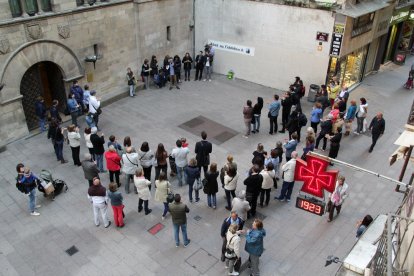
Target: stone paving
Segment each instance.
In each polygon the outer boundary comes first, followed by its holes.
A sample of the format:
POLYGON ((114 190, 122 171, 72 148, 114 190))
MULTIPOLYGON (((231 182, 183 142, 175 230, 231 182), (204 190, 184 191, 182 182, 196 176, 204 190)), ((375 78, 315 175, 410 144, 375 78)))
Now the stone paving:
MULTIPOLYGON (((71 161, 69 146, 64 146, 64 155, 70 162, 63 165, 56 162, 51 144, 44 133, 8 145, 6 151, 0 153, 0 274, 8 275, 227 275, 223 264, 220 260, 221 239, 219 234, 222 221, 229 214, 225 209, 224 192, 220 189, 218 196, 218 208, 214 210, 207 207, 204 193, 199 204, 189 204, 186 188, 174 188, 175 192, 181 193, 190 209, 188 217, 188 233, 192 243, 186 248, 175 248, 170 215, 165 221, 161 221, 162 205, 151 199, 150 206, 154 211, 147 216, 137 212, 137 198, 135 194, 125 195, 126 226, 122 229, 97 227, 93 224, 92 208, 86 196, 87 184, 83 177, 82 169, 74 166, 71 161), (36 173, 43 168, 49 169, 55 178, 65 179, 69 186, 69 192, 59 195, 53 203, 38 195, 38 203, 42 204, 39 217, 29 217, 27 210, 27 197, 15 189, 15 165, 22 161, 36 173), (158 222, 166 226, 153 236, 147 231, 158 222), (64 252, 73 246, 79 250, 71 256, 64 252)), ((138 148, 143 141, 149 141, 151 149, 161 141, 170 153, 178 137, 187 137, 192 158, 194 146, 199 137, 177 126, 201 115, 238 132, 236 136, 218 145, 213 143, 212 161, 222 165, 228 152, 233 154, 242 174, 237 190, 243 189, 242 181, 249 167, 253 152, 260 141, 268 151, 277 141, 286 139, 287 135, 268 136, 268 118, 262 118, 261 132, 246 139, 242 137, 243 129, 242 108, 247 98, 255 100, 258 95, 269 101, 276 90, 239 80, 231 81, 222 76, 215 75, 212 82, 186 82, 181 85, 181 90, 155 89, 139 92, 137 97, 122 99, 104 108, 100 125, 107 137, 111 134, 116 135, 121 142, 126 135, 131 136, 133 145, 138 148)), ((341 215, 331 223, 327 223, 326 216, 320 217, 295 208, 294 202, 284 203, 272 200, 269 207, 257 210, 265 217, 264 224, 267 234, 265 241, 265 251, 261 259, 261 275, 334 275, 338 268, 336 264, 324 268, 326 256, 333 254, 343 259, 355 243, 355 223, 366 214, 376 215, 395 211, 402 199, 402 194, 394 192, 394 184, 363 173, 337 166, 346 177, 350 188, 350 197, 344 204, 341 215)), ((378 142, 372 154, 367 153, 371 138, 364 135, 344 137, 338 159, 397 178, 402 165, 401 161, 389 168, 388 157, 396 148, 393 144, 401 131, 406 120, 413 98, 413 92, 401 88, 408 74, 409 65, 401 66, 390 64, 377 74, 367 77, 361 85, 351 93, 351 98, 367 97, 369 104, 369 120, 378 111, 383 111, 387 122, 385 134, 378 142)), ((310 112, 311 104, 304 100, 302 105, 305 112, 310 112)), ((108 185, 108 174, 102 174, 103 184, 108 185)), ((242 261, 246 262, 247 254, 242 249, 242 261)), ((294 190, 295 195, 301 186, 298 182, 294 190)), ((87 149, 82 142, 81 156, 87 149)), ((272 190, 272 197, 280 192, 272 190)), ((249 275, 245 269, 240 275, 249 275)), ((303 143, 298 146, 301 153, 303 143)), ((411 166, 406 174, 411 174, 411 166)), ((176 181, 171 179, 175 187, 176 181)), ((112 219, 111 208, 109 214, 112 219)))

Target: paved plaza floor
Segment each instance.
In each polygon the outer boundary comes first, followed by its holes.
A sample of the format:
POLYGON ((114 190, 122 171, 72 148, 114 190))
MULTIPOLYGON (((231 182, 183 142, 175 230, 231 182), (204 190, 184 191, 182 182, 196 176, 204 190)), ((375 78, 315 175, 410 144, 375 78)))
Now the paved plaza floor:
MULTIPOLYGON (((188 217, 188 233, 191 243, 187 248, 175 247, 170 216, 161 221, 162 204, 151 200, 150 205, 153 211, 149 216, 137 212, 137 196, 132 193, 125 196, 126 227, 119 229, 111 225, 108 229, 94 226, 91 205, 87 198, 87 182, 83 177, 83 170, 73 165, 69 147, 65 144, 64 155, 70 162, 63 165, 57 162, 50 142, 44 133, 9 144, 0 157, 0 274, 5 275, 227 275, 224 265, 219 259, 221 246, 220 229, 222 221, 229 213, 225 209, 224 191, 220 189, 218 196, 218 209, 208 208, 204 193, 199 204, 189 204, 186 187, 177 188, 175 178, 171 179, 175 191, 183 194, 183 201, 191 208, 188 217), (69 185, 69 191, 60 195, 53 202, 45 199, 38 194, 38 203, 42 205, 39 217, 30 217, 27 210, 27 197, 15 188, 15 165, 21 161, 35 172, 45 169, 50 170, 55 178, 64 179, 69 185), (154 235, 147 231, 160 222, 164 227, 154 235), (66 251, 74 245, 78 251, 71 256, 66 251)), ((212 82, 183 82, 180 90, 154 89, 139 92, 137 97, 122 99, 104 108, 100 124, 107 138, 113 133, 121 142, 126 135, 131 136, 133 145, 137 148, 144 141, 148 141, 153 151, 161 141, 170 153, 178 137, 187 137, 193 158, 195 143, 201 139, 183 126, 191 128, 198 121, 188 122, 200 117, 214 137, 212 160, 222 166, 228 153, 233 153, 241 174, 237 190, 244 188, 242 182, 250 165, 252 154, 259 142, 263 143, 266 150, 274 147, 277 141, 287 139, 287 134, 268 135, 267 111, 263 110, 261 131, 247 139, 241 137, 244 129, 242 109, 246 99, 256 100, 257 96, 262 96, 268 103, 276 90, 240 80, 232 81, 215 74, 212 82), (215 129, 214 122, 220 124, 220 130, 215 129)), ((356 222, 368 213, 375 217, 381 213, 394 212, 401 202, 402 194, 394 192, 394 184, 369 175, 340 166, 336 166, 345 177, 350 187, 350 195, 344 204, 340 216, 331 223, 327 223, 327 216, 320 217, 295 208, 294 200, 288 203, 271 200, 269 207, 257 209, 263 218, 267 235, 264 241, 265 251, 260 260, 261 275, 334 275, 338 268, 337 263, 324 268, 326 256, 333 254, 343 259, 355 243, 356 222)), ((350 99, 367 98, 369 103, 369 121, 377 111, 383 111, 386 122, 385 134, 379 141, 373 152, 369 154, 370 137, 365 135, 344 137, 338 159, 397 179, 403 162, 389 166, 388 157, 396 148, 393 143, 402 131, 413 99, 413 92, 401 88, 408 74, 409 65, 401 66, 390 64, 374 75, 368 76, 360 86, 351 93, 350 99)), ((312 104, 304 99, 302 104, 305 112, 309 114, 312 104)), ((246 262, 247 256, 242 238, 242 262, 246 262)), ((108 174, 102 174, 103 183, 108 186, 108 174)), ((301 183, 295 183, 294 196, 300 188, 301 183)), ((87 151, 82 140, 81 155, 87 151)), ((405 182, 413 170, 410 164, 405 182)), ((279 194, 280 189, 271 193, 272 197, 279 194)), ((303 146, 302 142, 298 148, 301 155, 303 146)), ((246 269, 240 275, 249 275, 246 269)), ((112 220, 112 209, 109 213, 112 220)))

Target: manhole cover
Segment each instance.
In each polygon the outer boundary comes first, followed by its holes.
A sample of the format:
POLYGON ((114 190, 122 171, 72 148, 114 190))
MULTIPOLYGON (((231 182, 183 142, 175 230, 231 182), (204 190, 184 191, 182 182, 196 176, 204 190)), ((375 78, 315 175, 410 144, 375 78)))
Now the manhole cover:
POLYGON ((165 227, 162 223, 158 223, 156 224, 147 231, 153 235, 155 235, 165 227))
POLYGON ((197 251, 187 259, 186 258, 186 263, 187 263, 202 274, 204 274, 212 267, 218 262, 218 259, 216 258, 211 254, 204 250, 204 249, 201 248, 197 251))
POLYGON ((73 246, 71 247, 65 251, 69 256, 71 256, 75 254, 79 251, 76 246, 73 246))
POLYGON ((194 220, 198 221, 201 220, 201 217, 197 215, 197 216, 194 217, 194 220))

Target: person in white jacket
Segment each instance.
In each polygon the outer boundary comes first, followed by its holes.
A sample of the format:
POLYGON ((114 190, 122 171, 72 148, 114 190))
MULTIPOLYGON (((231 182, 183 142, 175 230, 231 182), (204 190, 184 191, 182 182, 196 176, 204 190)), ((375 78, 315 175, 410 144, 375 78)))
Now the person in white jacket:
POLYGON ((136 173, 134 177, 134 181, 136 188, 138 192, 139 201, 138 204, 138 212, 141 212, 143 208, 142 207, 143 203, 144 204, 144 208, 145 214, 146 215, 150 214, 153 210, 148 208, 148 203, 151 196, 149 186, 151 185, 151 181, 147 180, 144 176, 143 170, 141 167, 136 170, 136 173))
POLYGON ((334 211, 336 208, 337 213, 337 217, 338 216, 341 210, 342 205, 344 201, 348 196, 348 184, 345 183, 345 177, 341 175, 339 175, 336 183, 336 187, 333 193, 331 194, 329 202, 327 207, 328 209, 329 217, 327 221, 330 222, 334 219, 333 218, 334 211))
POLYGON ((101 213, 102 219, 104 223, 104 227, 107 228, 111 225, 111 221, 108 220, 107 211, 107 207, 109 199, 107 193, 106 188, 102 186, 99 178, 95 177, 93 180, 93 184, 88 190, 88 198, 92 204, 93 208, 94 216, 94 222, 96 226, 100 226, 99 217, 99 212, 101 213))
POLYGON ((298 155, 297 151, 293 151, 291 155, 291 159, 286 163, 282 166, 282 171, 283 183, 281 192, 279 196, 280 197, 275 197, 275 199, 279 199, 281 201, 285 200, 288 202, 290 202, 291 195, 293 190, 294 183, 294 179, 296 163, 296 159, 298 155))
POLYGON ((100 107, 101 103, 96 96, 96 92, 97 91, 93 90, 90 92, 89 103, 89 114, 91 114, 95 123, 96 127, 98 127, 99 117, 98 110, 100 107))
POLYGON ((241 240, 238 234, 238 225, 236 224, 231 224, 226 234, 227 243, 226 247, 226 251, 231 252, 233 253, 229 255, 227 253, 226 256, 226 268, 228 268, 229 274, 227 275, 239 275, 239 272, 235 271, 235 266, 236 260, 237 262, 240 257, 240 242, 241 240))
MULTIPOLYGON (((138 168, 140 167, 138 153, 134 152, 133 153, 132 147, 127 147, 126 149, 126 153, 123 154, 121 159, 122 165, 122 171, 124 172, 125 176, 125 190, 126 194, 129 194, 130 190, 129 185, 130 187, 130 180, 133 179, 135 173, 138 168)), ((138 193, 136 188, 134 184, 134 190, 136 194, 138 193)))
POLYGON ((224 177, 224 185, 225 193, 227 201, 227 205, 225 208, 230 211, 231 209, 231 195, 234 199, 236 196, 235 191, 237 187, 238 176, 237 171, 233 166, 230 166, 224 177))
POLYGON ((275 175, 274 166, 272 162, 270 162, 266 165, 265 169, 260 172, 263 178, 262 185, 260 193, 260 201, 259 205, 263 208, 263 204, 264 202, 267 207, 269 203, 271 188, 273 187, 274 183, 275 175))

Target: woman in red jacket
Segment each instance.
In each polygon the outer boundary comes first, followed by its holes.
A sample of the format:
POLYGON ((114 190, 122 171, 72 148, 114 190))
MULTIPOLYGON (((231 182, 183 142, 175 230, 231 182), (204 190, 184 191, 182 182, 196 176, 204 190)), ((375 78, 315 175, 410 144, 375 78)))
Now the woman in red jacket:
POLYGON ((119 178, 120 174, 121 164, 121 159, 113 145, 109 146, 107 153, 106 151, 104 156, 105 156, 108 172, 109 170, 110 182, 114 182, 114 174, 115 176, 116 182, 119 188, 121 186, 119 178))

